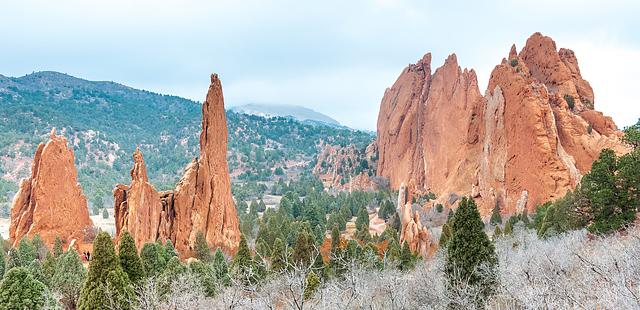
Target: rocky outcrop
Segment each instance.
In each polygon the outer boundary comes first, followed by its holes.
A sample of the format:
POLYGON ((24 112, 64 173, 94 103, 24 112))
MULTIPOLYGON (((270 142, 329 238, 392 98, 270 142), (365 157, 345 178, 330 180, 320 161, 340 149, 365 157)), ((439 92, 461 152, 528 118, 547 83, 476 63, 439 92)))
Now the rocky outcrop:
POLYGON ((621 134, 611 119, 593 110, 595 99, 590 85, 581 75, 575 55, 570 49, 557 49, 552 39, 537 33, 530 37, 520 54, 513 45, 508 56, 493 70, 485 96, 480 95, 474 70, 460 69, 455 54, 448 57, 443 66, 431 74, 429 53, 417 63, 406 68, 392 87, 386 91, 381 103, 378 125, 379 160, 377 174, 389 178, 392 188, 398 188, 402 182, 412 182, 416 192, 431 191, 438 195, 440 202, 447 204, 443 197, 470 195, 478 202, 482 214, 486 215, 498 203, 505 213, 512 213, 521 208, 533 209, 538 204, 560 197, 576 186, 603 148, 612 148, 621 154, 628 151, 619 139, 621 134))
POLYGON ((193 160, 187 167, 184 175, 173 191, 158 193, 148 181, 145 164, 141 153, 137 150, 134 156, 134 167, 131 172, 132 182, 129 186, 117 185, 114 191, 116 214, 116 229, 118 235, 126 229, 132 233, 137 245, 158 240, 171 240, 183 258, 192 256, 196 237, 199 232, 203 233, 211 248, 220 248, 227 253, 232 254, 236 251, 240 237, 239 226, 236 208, 232 198, 229 171, 226 159, 227 143, 227 129, 222 88, 218 76, 214 74, 211 78, 211 84, 202 108, 203 115, 202 130, 200 137, 200 157, 193 160))
POLYGON ((93 224, 89 216, 87 201, 77 180, 77 171, 74 164, 74 154, 72 149, 68 147, 66 138, 57 135, 53 128, 48 142, 39 144, 32 163, 31 176, 21 181, 19 189, 12 202, 10 230, 9 235, 15 247, 24 236, 32 237, 38 233, 47 245, 52 246, 57 235, 68 244, 90 244, 92 240, 93 224))
POLYGON ((399 189, 398 202, 397 206, 401 222, 400 243, 407 242, 411 251, 417 253, 423 257, 427 257, 431 244, 429 238, 429 232, 427 227, 423 227, 421 222, 419 213, 412 211, 411 195, 408 191, 408 188, 403 182, 399 189))
POLYGON ((380 186, 372 178, 375 172, 376 159, 377 155, 377 145, 374 141, 364 149, 359 149, 354 145, 341 146, 335 145, 325 144, 316 158, 316 163, 311 172, 318 177, 323 183, 325 188, 329 188, 337 190, 356 191, 375 191, 380 186))

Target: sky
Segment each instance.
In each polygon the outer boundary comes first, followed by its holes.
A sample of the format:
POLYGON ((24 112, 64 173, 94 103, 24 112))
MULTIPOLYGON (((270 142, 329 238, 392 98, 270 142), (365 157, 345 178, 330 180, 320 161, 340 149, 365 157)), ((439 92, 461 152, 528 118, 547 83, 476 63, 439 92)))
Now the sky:
POLYGON ((439 67, 448 55, 455 52, 462 67, 474 68, 477 72, 481 91, 485 90, 491 71, 508 53, 512 43, 520 50, 529 36, 538 31, 554 39, 558 47, 567 47, 575 51, 583 76, 594 88, 596 109, 612 116, 620 128, 633 124, 640 118, 640 102, 635 94, 640 83, 640 1, 553 0, 487 1, 340 0, 307 1, 293 0, 256 1, 132 0, 92 1, 84 0, 23 0, 0 2, 0 75, 21 76, 37 71, 52 70, 91 80, 106 80, 156 92, 181 96, 199 101, 204 100, 211 73, 216 72, 221 77, 227 107, 249 103, 302 105, 326 114, 353 128, 375 130, 378 110, 385 89, 391 86, 404 67, 415 62, 428 52, 433 54, 432 67, 439 67))

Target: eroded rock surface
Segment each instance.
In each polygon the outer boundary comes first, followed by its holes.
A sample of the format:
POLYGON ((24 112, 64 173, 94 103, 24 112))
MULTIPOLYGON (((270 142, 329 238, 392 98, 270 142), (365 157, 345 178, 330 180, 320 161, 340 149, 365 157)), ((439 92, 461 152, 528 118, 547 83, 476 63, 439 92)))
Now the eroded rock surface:
POLYGON ((134 167, 131 174, 132 182, 130 186, 117 185, 113 192, 117 211, 116 218, 118 236, 125 228, 134 235, 137 245, 158 240, 171 240, 183 258, 192 257, 196 236, 200 231, 204 234, 211 248, 220 248, 228 254, 235 253, 240 239, 240 234, 237 213, 232 196, 228 165, 226 160, 227 142, 227 129, 222 88, 218 76, 214 74, 211 78, 211 84, 202 108, 203 113, 202 130, 200 138, 200 157, 195 159, 186 167, 184 175, 178 183, 174 191, 158 193, 148 181, 142 155, 138 150, 134 155, 134 167))
POLYGON ((398 210, 401 221, 400 244, 405 242, 408 244, 411 251, 425 257, 429 254, 429 249, 431 245, 429 237, 429 232, 428 228, 423 226, 418 212, 412 212, 411 195, 407 186, 403 183, 399 188, 398 203, 398 210))
POLYGON ((21 181, 19 189, 12 202, 10 230, 10 237, 15 247, 25 235, 31 238, 38 233, 47 245, 53 246, 57 235, 68 245, 73 244, 79 245, 92 243, 93 224, 89 216, 87 201, 77 180, 77 172, 74 162, 74 154, 72 149, 68 147, 67 140, 62 136, 57 135, 54 128, 47 144, 41 143, 37 148, 32 165, 31 176, 21 181))
POLYGON ((431 75, 430 54, 425 55, 417 64, 408 66, 391 88, 387 89, 382 100, 378 120, 378 134, 379 156, 377 175, 389 178, 392 189, 396 189, 404 182, 413 184, 412 190, 418 193, 431 191, 437 194, 440 202, 447 204, 446 197, 468 195, 475 198, 484 216, 498 203, 505 213, 514 213, 520 208, 532 209, 543 202, 559 198, 575 186, 604 148, 613 148, 619 155, 628 151, 620 139, 621 134, 611 119, 593 110, 595 99, 591 86, 582 77, 574 51, 566 49, 558 50, 552 38, 534 33, 519 54, 513 45, 508 56, 493 70, 485 96, 480 94, 474 70, 460 69, 455 54, 448 57, 444 64, 431 75))

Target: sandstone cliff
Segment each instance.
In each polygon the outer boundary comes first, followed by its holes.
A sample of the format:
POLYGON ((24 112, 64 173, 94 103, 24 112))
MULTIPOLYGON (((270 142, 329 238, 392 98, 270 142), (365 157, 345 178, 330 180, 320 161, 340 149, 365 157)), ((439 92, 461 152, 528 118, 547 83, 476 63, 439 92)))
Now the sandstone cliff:
POLYGON ((381 103, 378 124, 379 163, 376 174, 389 178, 392 188, 398 189, 402 182, 412 183, 417 193, 431 191, 438 195, 439 201, 451 206, 455 204, 455 197, 471 195, 478 201, 482 215, 486 215, 498 203, 505 213, 512 213, 526 207, 531 211, 538 204, 560 197, 576 186, 603 148, 612 148, 621 154, 627 151, 619 139, 621 134, 611 119, 593 110, 595 100, 592 87, 582 78, 575 53, 567 49, 558 49, 551 38, 536 33, 529 38, 520 54, 513 45, 507 58, 493 70, 485 96, 480 95, 475 70, 460 69, 455 54, 448 57, 443 65, 431 75, 430 54, 425 55, 418 63, 405 69, 392 87, 386 91, 381 103))
POLYGON ((47 144, 41 143, 38 147, 32 163, 31 176, 21 181, 19 189, 12 202, 10 230, 10 237, 15 247, 25 235, 29 237, 39 234, 47 245, 52 246, 57 235, 68 244, 88 244, 92 242, 92 228, 93 224, 89 216, 87 201, 77 180, 77 171, 74 164, 74 154, 72 149, 68 147, 66 138, 57 135, 54 128, 47 144))
POLYGON ((227 142, 227 129, 222 88, 218 76, 214 74, 211 78, 211 84, 202 108, 203 118, 200 139, 200 157, 193 160, 187 167, 184 175, 173 191, 158 193, 148 181, 145 164, 141 153, 137 150, 134 156, 134 167, 131 172, 132 182, 129 186, 117 185, 114 191, 116 214, 116 228, 118 236, 125 228, 131 232, 138 246, 157 240, 171 240, 183 258, 190 257, 193 253, 196 236, 200 231, 204 234, 211 248, 221 248, 227 253, 235 253, 240 237, 238 218, 232 196, 228 165, 226 160, 227 142))

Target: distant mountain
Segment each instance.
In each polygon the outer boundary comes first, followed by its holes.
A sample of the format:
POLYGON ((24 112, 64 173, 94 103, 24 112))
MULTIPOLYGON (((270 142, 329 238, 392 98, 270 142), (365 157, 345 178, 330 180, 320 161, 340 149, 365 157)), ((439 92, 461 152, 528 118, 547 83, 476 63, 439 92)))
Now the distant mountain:
POLYGON ((315 125, 322 124, 337 127, 343 127, 338 121, 326 115, 305 107, 293 105, 257 104, 252 103, 239 106, 232 107, 229 109, 235 112, 266 117, 283 117, 292 118, 301 122, 315 125))
MULTIPOLYGON (((7 204, 20 179, 28 175, 33 155, 38 144, 46 140, 52 127, 64 134, 73 147, 79 174, 79 181, 90 200, 110 200, 112 187, 117 183, 129 183, 133 152, 138 145, 144 154, 151 180, 158 190, 173 188, 187 163, 198 155, 201 120, 201 103, 178 97, 140 90, 112 82, 88 81, 57 72, 39 72, 16 78, 0 76, 0 207, 7 204)), ((272 181, 275 169, 279 167, 278 173, 294 176, 296 170, 307 169, 306 164, 315 158, 321 141, 332 144, 354 144, 362 148, 375 138, 371 133, 328 126, 308 125, 290 118, 279 117, 267 118, 228 111, 229 148, 228 159, 233 181, 272 181)))

